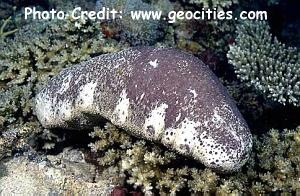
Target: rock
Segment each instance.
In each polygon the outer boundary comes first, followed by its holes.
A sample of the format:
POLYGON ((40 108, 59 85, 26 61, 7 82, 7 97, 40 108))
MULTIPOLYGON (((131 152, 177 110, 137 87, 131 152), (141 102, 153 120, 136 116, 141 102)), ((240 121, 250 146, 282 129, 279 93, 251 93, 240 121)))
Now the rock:
POLYGON ((44 127, 51 128, 82 129, 99 124, 103 120, 107 120, 135 136, 161 143, 169 148, 199 161, 208 167, 222 171, 233 171, 239 169, 246 161, 252 146, 252 136, 245 121, 225 89, 210 69, 197 58, 189 54, 181 52, 175 49, 169 49, 145 47, 138 47, 111 54, 107 54, 96 57, 70 68, 64 70, 50 81, 36 96, 36 115, 44 127))
POLYGON ((0 188, 0 195, 6 196, 15 195, 74 195, 110 195, 114 189, 115 186, 122 186, 124 178, 117 179, 104 173, 96 174, 96 167, 93 165, 82 160, 78 161, 72 161, 73 158, 82 156, 84 154, 77 149, 71 149, 66 148, 63 152, 57 155, 39 155, 33 160, 25 156, 16 157, 0 162, 0 188))

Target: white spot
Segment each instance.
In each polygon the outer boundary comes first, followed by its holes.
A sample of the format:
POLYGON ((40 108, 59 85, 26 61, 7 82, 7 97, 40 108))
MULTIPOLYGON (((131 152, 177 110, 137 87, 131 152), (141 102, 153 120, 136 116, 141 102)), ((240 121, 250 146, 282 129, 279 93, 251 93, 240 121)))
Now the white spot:
POLYGON ((63 81, 61 87, 57 93, 59 94, 63 94, 69 87, 72 76, 73 78, 72 74, 68 74, 70 75, 67 75, 65 79, 63 81))
POLYGON ((79 81, 81 81, 82 75, 80 75, 75 81, 75 82, 73 83, 78 84, 79 81))
POLYGON ((158 66, 158 62, 157 61, 159 60, 155 59, 154 61, 150 61, 149 63, 152 67, 156 68, 158 66))
POLYGON ((72 115, 73 108, 71 102, 67 100, 61 101, 57 101, 57 97, 51 98, 47 96, 42 94, 43 95, 38 95, 36 99, 36 113, 38 118, 43 125, 44 126, 48 127, 54 125, 61 124, 70 119, 71 119, 72 115))
POLYGON ((221 124, 223 121, 222 117, 219 115, 217 110, 214 110, 214 115, 213 113, 212 121, 218 124, 221 124))
POLYGON ((76 21, 74 26, 79 29, 81 28, 81 26, 80 22, 78 22, 76 21))
POLYGON ((93 104, 94 100, 94 95, 95 89, 97 85, 97 82, 90 82, 92 83, 88 83, 83 86, 81 86, 79 90, 79 94, 77 98, 77 101, 82 108, 84 108, 85 111, 94 108, 90 108, 95 104, 93 104))
POLYGON ((113 113, 113 117, 114 116, 118 119, 115 119, 117 123, 123 124, 124 123, 125 123, 127 118, 129 114, 129 109, 130 103, 129 98, 127 98, 126 88, 121 92, 120 97, 113 113))
POLYGON ((181 115, 181 113, 179 113, 176 118, 176 122, 180 119, 181 115))
POLYGON ((140 97, 140 102, 144 97, 145 93, 143 93, 140 97))
POLYGON ((121 58, 115 61, 114 64, 114 69, 116 69, 120 67, 120 65, 124 64, 125 61, 126 63, 126 59, 123 57, 121 57, 121 58))
POLYGON ((198 95, 194 89, 189 89, 189 90, 193 95, 193 96, 195 99, 198 95))
POLYGON ((154 131, 155 131, 155 135, 153 136, 156 140, 164 131, 165 125, 165 116, 166 110, 168 107, 168 105, 164 103, 163 103, 157 107, 150 112, 149 116, 145 121, 144 126, 144 130, 146 134, 147 132, 147 128, 149 127, 153 127, 154 131))

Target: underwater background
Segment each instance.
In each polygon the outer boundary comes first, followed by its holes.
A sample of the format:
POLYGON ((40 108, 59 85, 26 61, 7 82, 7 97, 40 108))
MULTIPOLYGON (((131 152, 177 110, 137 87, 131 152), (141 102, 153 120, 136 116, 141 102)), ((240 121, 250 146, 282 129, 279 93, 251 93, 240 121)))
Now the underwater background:
POLYGON ((300 13, 300 2, 296 0, 158 0, 108 0, 74 1, 42 0, 38 1, 8 0, 0 0, 0 195, 233 195, 248 194, 256 195, 273 194, 300 195, 300 13), (34 97, 44 84, 63 69, 102 54, 116 52, 133 46, 173 47, 191 53, 206 63, 218 77, 231 95, 249 126, 254 138, 252 153, 248 161, 239 171, 232 173, 219 173, 204 167, 197 162, 177 154, 159 145, 135 137, 109 123, 104 124, 91 130, 78 130, 46 129, 41 126, 34 113, 34 97), (103 6, 113 7, 127 13, 133 10, 162 10, 164 14, 172 10, 200 10, 204 7, 222 10, 232 10, 234 15, 243 10, 265 10, 268 14, 268 21, 240 20, 179 20, 174 22, 146 20, 132 21, 126 13, 121 20, 105 20, 101 21, 77 20, 70 17, 65 20, 24 20, 24 8, 34 6, 40 11, 53 9, 67 11, 79 6, 86 10, 96 10, 103 6))

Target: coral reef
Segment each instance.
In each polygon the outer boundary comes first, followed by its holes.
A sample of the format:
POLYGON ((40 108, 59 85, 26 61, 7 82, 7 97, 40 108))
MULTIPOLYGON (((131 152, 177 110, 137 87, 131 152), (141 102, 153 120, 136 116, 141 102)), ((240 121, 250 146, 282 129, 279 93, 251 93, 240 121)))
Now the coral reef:
POLYGON ((69 1, 49 0, 33 1, 7 0, 0 2, 0 56, 0 192, 4 195, 20 194, 35 195, 110 195, 142 195, 141 191, 149 195, 300 195, 300 160, 300 127, 295 128, 299 123, 300 106, 299 99, 299 50, 286 45, 299 47, 299 26, 298 1, 264 0, 247 1, 229 0, 132 0, 89 0, 85 1, 75 0, 69 1), (156 143, 137 138, 109 123, 96 127, 92 130, 76 130, 44 129, 35 116, 33 99, 44 84, 63 69, 103 53, 116 52, 130 45, 151 45, 178 48, 191 52, 207 64, 222 81, 235 101, 254 135, 252 153, 248 161, 239 171, 229 174, 216 173, 191 159, 175 153, 156 143), (198 10, 202 8, 231 9, 235 15, 241 10, 268 10, 269 26, 264 22, 243 22, 237 26, 238 20, 227 21, 180 20, 170 25, 164 21, 130 21, 128 10, 162 10, 164 14, 171 10, 198 10), (22 20, 24 6, 36 6, 38 10, 48 10, 52 8, 66 11, 80 5, 84 10, 100 10, 104 3, 126 12, 124 20, 104 21, 74 20, 70 18, 64 21, 49 20, 51 21, 22 20), (228 65, 226 57, 228 51, 228 58, 233 66, 228 65), (240 80, 235 79, 234 68, 240 80))
POLYGON ((299 180, 300 150, 300 126, 294 130, 287 130, 281 131, 275 130, 271 130, 266 134, 259 137, 255 137, 254 144, 254 151, 250 159, 240 172, 230 175, 217 174, 208 169, 197 168, 191 165, 191 161, 177 155, 172 152, 159 148, 155 145, 145 141, 139 140, 128 135, 123 131, 108 123, 103 129, 97 128, 90 134, 96 141, 90 145, 92 149, 96 154, 99 166, 106 169, 115 171, 109 175, 114 176, 120 176, 124 175, 128 185, 132 185, 136 188, 140 188, 147 194, 175 195, 186 194, 215 194, 219 195, 238 194, 267 194, 279 192, 289 194, 294 193, 299 193, 299 188, 300 184, 299 180))
POLYGON ((237 27, 237 36, 235 44, 231 45, 227 56, 231 64, 233 64, 238 78, 250 86, 252 86, 263 94, 268 98, 283 104, 292 104, 296 106, 300 106, 300 56, 297 48, 289 47, 277 40, 277 38, 272 36, 270 32, 270 28, 266 22, 254 22, 246 21, 237 27))
POLYGON ((114 21, 108 21, 109 25, 113 25, 118 27, 119 33, 120 38, 124 41, 129 42, 132 46, 143 45, 152 45, 164 37, 164 30, 166 27, 164 22, 159 20, 133 20, 130 13, 132 11, 153 11, 157 8, 150 4, 146 3, 141 0, 102 0, 101 5, 111 9, 115 8, 117 10, 122 12, 122 18, 114 21))

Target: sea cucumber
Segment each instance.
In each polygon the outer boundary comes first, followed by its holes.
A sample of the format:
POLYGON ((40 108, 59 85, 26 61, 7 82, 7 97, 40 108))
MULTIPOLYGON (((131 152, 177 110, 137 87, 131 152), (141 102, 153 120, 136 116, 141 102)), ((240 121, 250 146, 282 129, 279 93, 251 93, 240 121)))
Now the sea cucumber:
POLYGON ((246 162, 252 147, 252 136, 245 121, 224 87, 210 69, 201 60, 190 54, 174 49, 167 48, 135 47, 115 53, 102 55, 63 70, 60 74, 52 78, 48 83, 36 96, 36 115, 44 127, 51 128, 81 129, 97 125, 103 119, 109 121, 133 135, 139 137, 162 144, 170 149, 199 161, 208 167, 216 170, 228 172, 237 170, 246 162))

